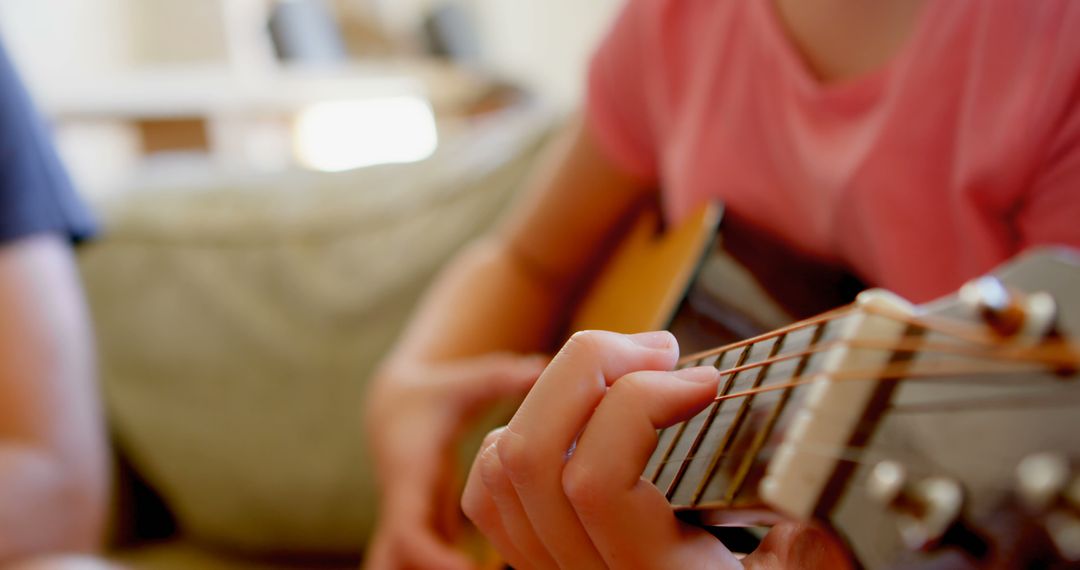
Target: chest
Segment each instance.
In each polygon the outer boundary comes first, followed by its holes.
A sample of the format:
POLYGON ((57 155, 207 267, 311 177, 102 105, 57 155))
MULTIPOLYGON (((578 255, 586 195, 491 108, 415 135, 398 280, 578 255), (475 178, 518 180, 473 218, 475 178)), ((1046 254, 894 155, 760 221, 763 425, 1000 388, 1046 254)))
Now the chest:
POLYGON ((872 72, 888 64, 911 41, 928 0, 884 0, 872 2, 853 0, 765 0, 772 4, 772 16, 802 63, 815 78, 825 84, 849 80, 872 72))
MULTIPOLYGON (((740 23, 711 36, 725 39, 705 48, 711 57, 697 57, 673 82, 660 152, 667 210, 678 217, 706 200, 718 199, 752 223, 820 258, 850 261, 852 244, 894 235, 911 235, 911 221, 930 227, 926 240, 955 241, 955 236, 945 235, 961 216, 1006 225, 1033 165, 1033 138, 1011 124, 1005 110, 1030 97, 1023 84, 996 89, 997 97, 979 97, 992 86, 982 84, 971 30, 920 29, 920 41, 905 47, 905 54, 881 70, 833 85, 825 85, 808 74, 786 37, 757 2, 746 13, 733 15, 729 21, 740 23), (986 136, 1007 131, 1010 136, 986 136)), ((1004 236, 1007 228, 986 229, 1004 236)))

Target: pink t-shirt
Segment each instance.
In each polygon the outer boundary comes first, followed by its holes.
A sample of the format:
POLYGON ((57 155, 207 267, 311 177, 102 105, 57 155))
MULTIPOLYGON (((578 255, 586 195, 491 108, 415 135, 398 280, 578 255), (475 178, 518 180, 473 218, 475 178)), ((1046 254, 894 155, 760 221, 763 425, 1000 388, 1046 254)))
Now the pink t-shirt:
POLYGON ((884 68, 854 80, 825 85, 815 79, 788 38, 770 0, 631 0, 596 54, 590 70, 587 112, 589 128, 607 154, 626 170, 660 184, 666 215, 674 222, 707 199, 721 199, 732 213, 812 256, 847 267, 870 284, 883 286, 919 302, 948 292, 1032 245, 1054 243, 1080 247, 1080 2, 1073 0, 929 0, 907 44, 884 68))

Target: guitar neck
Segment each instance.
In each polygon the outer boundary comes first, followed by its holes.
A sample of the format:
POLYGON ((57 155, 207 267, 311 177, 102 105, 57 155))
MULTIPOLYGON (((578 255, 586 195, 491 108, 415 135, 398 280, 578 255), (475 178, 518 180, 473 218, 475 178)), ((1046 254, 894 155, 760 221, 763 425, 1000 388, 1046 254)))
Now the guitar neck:
POLYGON ((662 490, 677 510, 725 510, 738 519, 740 511, 759 511, 767 509, 757 490, 772 460, 776 448, 805 402, 806 392, 804 379, 822 369, 827 349, 839 343, 851 314, 827 314, 759 337, 693 356, 683 361, 684 366, 714 366, 724 372, 716 401, 691 419, 661 431, 657 447, 642 475, 662 490))
MULTIPOLYGON (((769 439, 783 419, 796 390, 792 387, 729 400, 719 399, 692 419, 663 430, 659 435, 658 446, 643 475, 661 489, 677 509, 730 508, 738 505, 754 508, 760 506, 753 483, 763 475, 769 459, 763 452, 769 439)), ((692 366, 714 366, 727 372, 721 381, 718 397, 788 383, 805 372, 813 356, 813 348, 823 341, 829 324, 823 322, 733 345, 694 358, 685 364, 692 366), (803 355, 777 360, 782 349, 786 353, 803 355)))
MULTIPOLYGON (((962 551, 985 558, 987 542, 1000 542, 1002 553, 1023 542, 1032 560, 1080 560, 1075 530, 1080 483, 1077 393, 1080 348, 1069 335, 1080 330, 1080 306, 1074 300, 1080 288, 1080 261, 1074 253, 1048 250, 1027 255, 987 278, 970 283, 959 294, 918 308, 882 291, 866 292, 855 304, 762 336, 685 358, 683 366, 713 366, 723 372, 716 400, 694 417, 659 432, 657 445, 641 476, 655 484, 684 518, 707 525, 758 525, 789 519, 823 522, 847 540, 855 558, 867 567, 882 567, 906 558, 907 551, 962 551), (1001 514, 1022 519, 1022 534, 1000 524, 1001 514), (1039 542, 1026 538, 1036 530, 1045 537, 1039 542)), ((616 251, 586 297, 572 330, 592 328, 631 333, 668 327, 686 350, 714 346, 785 323, 795 313, 759 294, 759 273, 738 267, 719 254, 705 258, 717 217, 705 210, 683 227, 661 234, 647 218, 616 251)), ((819 289, 805 279, 817 271, 784 272, 780 279, 807 291, 819 289)), ((1004 563, 994 567, 1029 567, 1027 563, 1004 563)))

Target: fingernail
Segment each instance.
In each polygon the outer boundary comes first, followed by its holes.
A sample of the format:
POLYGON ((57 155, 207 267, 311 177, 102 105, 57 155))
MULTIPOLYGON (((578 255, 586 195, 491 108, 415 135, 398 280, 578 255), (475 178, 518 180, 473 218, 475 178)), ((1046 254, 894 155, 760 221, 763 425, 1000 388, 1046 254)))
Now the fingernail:
POLYGON ((678 379, 696 383, 708 383, 715 382, 718 378, 719 372, 715 367, 709 366, 703 366, 699 367, 687 368, 672 372, 678 379))
POLYGON ((654 331, 629 335, 628 337, 631 341, 640 346, 655 349, 666 349, 672 347, 675 343, 674 335, 667 331, 654 331))

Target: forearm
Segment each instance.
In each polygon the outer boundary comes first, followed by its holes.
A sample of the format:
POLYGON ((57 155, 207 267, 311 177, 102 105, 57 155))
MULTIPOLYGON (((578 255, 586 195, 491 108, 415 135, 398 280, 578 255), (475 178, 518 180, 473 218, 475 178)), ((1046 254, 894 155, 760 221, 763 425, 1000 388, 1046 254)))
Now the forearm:
POLYGON ((44 235, 16 241, 0 248, 0 355, 0 563, 30 555, 86 550, 95 546, 102 533, 107 505, 108 467, 107 445, 96 385, 92 337, 75 267, 69 248, 59 237, 44 235))
POLYGON ((618 222, 646 196, 650 187, 621 171, 606 158, 581 124, 573 121, 561 136, 556 138, 539 161, 526 191, 494 231, 459 254, 445 269, 428 293, 394 353, 398 357, 434 361, 504 350, 524 352, 553 349, 571 308, 571 301, 601 256, 606 243, 618 229, 618 222))
POLYGON ((99 546, 105 519, 105 490, 95 488, 85 480, 75 477, 54 458, 42 450, 10 443, 0 443, 0 567, 13 561, 49 553, 89 552, 99 546))
POLYGON ((564 318, 567 293, 567 286, 549 282, 517 258, 504 241, 495 236, 489 236, 472 244, 460 253, 438 277, 426 295, 391 358, 432 362, 499 351, 534 352, 549 349, 564 318))
POLYGON ((543 371, 548 359, 519 355, 551 350, 566 319, 576 292, 583 284, 602 244, 617 219, 642 195, 636 183, 606 163, 579 125, 572 125, 542 160, 528 190, 493 232, 466 248, 449 263, 429 289, 404 334, 377 375, 366 403, 365 421, 382 493, 383 518, 368 553, 368 565, 373 568, 422 567, 468 567, 468 562, 446 542, 455 526, 458 513, 453 462, 453 443, 483 411, 502 399, 523 397, 543 371))

